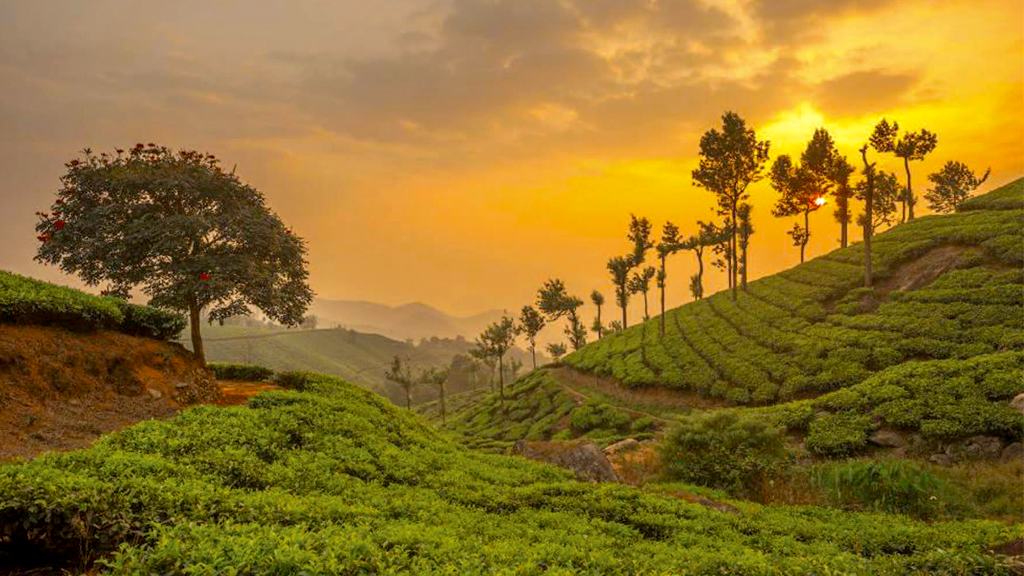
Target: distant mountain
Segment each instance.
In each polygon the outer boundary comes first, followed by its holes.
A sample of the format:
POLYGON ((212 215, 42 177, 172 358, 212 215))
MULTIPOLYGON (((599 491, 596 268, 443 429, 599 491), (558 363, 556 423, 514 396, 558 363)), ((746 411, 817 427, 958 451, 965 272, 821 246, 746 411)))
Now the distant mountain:
POLYGON ((315 299, 308 313, 318 316, 319 327, 334 327, 338 325, 364 333, 380 334, 397 340, 431 338, 453 338, 460 336, 471 341, 489 324, 501 318, 502 310, 491 310, 467 317, 453 316, 424 303, 416 302, 394 307, 372 302, 360 301, 315 299))

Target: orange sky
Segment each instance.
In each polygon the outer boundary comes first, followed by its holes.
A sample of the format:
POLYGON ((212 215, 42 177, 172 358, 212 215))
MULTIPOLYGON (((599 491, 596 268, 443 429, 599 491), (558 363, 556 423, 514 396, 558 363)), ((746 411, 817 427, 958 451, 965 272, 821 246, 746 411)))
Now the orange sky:
MULTIPOLYGON (((739 0, 393 0, 388 2, 219 0, 148 3, 108 0, 7 0, 0 8, 0 268, 67 283, 57 271, 34 264, 34 210, 46 208, 66 160, 86 145, 100 150, 150 141, 214 152, 267 195, 274 209, 309 242, 311 283, 321 298, 368 300, 392 304, 421 300, 460 315, 493 308, 518 309, 547 277, 560 276, 580 296, 597 287, 611 296, 604 265, 609 256, 627 251, 624 235, 630 211, 651 218, 658 229, 669 218, 690 234, 697 219, 712 219, 713 197, 691 183, 699 136, 731 108, 772 141, 771 154, 798 154, 817 126, 828 128, 851 160, 876 121, 884 115, 911 129, 927 128, 939 134, 939 146, 929 159, 912 167, 919 196, 929 173, 951 158, 994 172, 986 189, 1024 174, 1024 7, 1018 2, 739 0)), ((790 267, 799 257, 785 233, 796 220, 771 218, 772 190, 765 181, 752 188, 756 232, 750 252, 753 277, 790 267)), ((809 256, 821 254, 837 246, 838 227, 825 209, 812 217, 809 256)), ((671 262, 669 304, 685 302, 693 257, 681 253, 671 262)), ((894 159, 881 159, 884 169, 902 169, 894 159)))

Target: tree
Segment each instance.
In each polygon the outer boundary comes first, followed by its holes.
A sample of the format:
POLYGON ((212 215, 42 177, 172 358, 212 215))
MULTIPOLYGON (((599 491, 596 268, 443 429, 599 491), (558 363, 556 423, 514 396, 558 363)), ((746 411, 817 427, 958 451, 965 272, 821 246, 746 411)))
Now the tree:
MULTIPOLYGON (((872 236, 880 227, 894 224, 897 208, 896 204, 903 193, 895 174, 876 170, 873 179, 873 187, 872 218, 868 222, 866 212, 858 216, 858 224, 863 227, 870 226, 872 236)), ((858 199, 866 201, 867 193, 867 179, 856 184, 855 193, 858 199)))
POLYGON ((719 208, 719 215, 728 216, 731 229, 727 267, 729 272, 733 299, 737 297, 736 287, 737 269, 738 205, 748 198, 747 188, 762 178, 769 151, 770 143, 766 140, 758 140, 755 131, 748 127, 740 116, 730 111, 722 115, 722 130, 712 129, 703 134, 700 142, 699 165, 691 174, 696 185, 710 191, 716 195, 719 208))
POLYGON ((788 217, 802 214, 804 218, 803 226, 796 225, 789 233, 793 239, 794 245, 800 247, 800 262, 804 263, 806 247, 811 234, 809 228, 809 214, 821 208, 826 203, 826 195, 831 191, 833 184, 831 177, 837 152, 830 135, 825 129, 818 128, 801 156, 800 164, 794 164, 788 155, 780 155, 773 164, 771 171, 771 181, 773 189, 781 195, 771 213, 777 217, 788 217))
POLYGON ((504 417, 504 357, 513 345, 515 337, 515 322, 511 317, 503 315, 502 319, 489 325, 479 337, 477 341, 478 348, 486 351, 489 356, 497 359, 499 382, 499 392, 501 411, 504 417))
POLYGON ((514 382, 518 377, 519 370, 522 368, 523 363, 519 359, 514 357, 510 357, 508 365, 509 366, 510 380, 514 382))
POLYGON ((750 238, 756 229, 752 226, 751 215, 752 209, 751 205, 747 203, 743 203, 738 207, 739 227, 738 226, 740 257, 739 268, 741 279, 741 285, 744 290, 747 290, 748 268, 748 250, 750 238))
POLYGON ((187 150, 175 152, 165 147, 138 144, 128 152, 118 149, 114 155, 83 150, 84 158, 70 161, 50 213, 41 213, 36 227, 42 241, 35 259, 58 267, 66 273, 79 275, 89 287, 107 283, 105 293, 126 299, 133 288, 140 287, 152 306, 189 313, 193 350, 200 362, 206 363, 200 324, 205 309, 210 322, 249 313, 252 305, 274 320, 288 326, 299 325, 313 296, 307 281, 304 243, 268 207, 262 193, 221 168, 215 156, 187 150))
POLYGON ((876 163, 868 161, 867 155, 868 143, 859 149, 864 166, 863 171, 865 180, 861 199, 864 201, 865 211, 861 221, 863 228, 863 235, 865 266, 865 287, 872 287, 872 238, 874 231, 874 221, 875 169, 876 163))
POLYGON ((632 267, 639 267, 645 260, 647 251, 654 247, 654 243, 651 237, 652 229, 651 224, 647 218, 639 218, 631 214, 630 219, 629 231, 626 238, 634 245, 634 251, 632 257, 632 267))
POLYGON ((898 122, 889 123, 884 117, 876 126, 869 140, 870 144, 877 152, 890 153, 903 160, 907 181, 905 191, 901 200, 903 207, 902 221, 913 220, 916 201, 911 184, 910 162, 922 160, 937 147, 937 135, 925 129, 915 132, 905 132, 900 136, 898 122))
POLYGON ((682 243, 681 248, 692 251, 697 258, 698 270, 691 278, 690 289, 692 296, 696 301, 703 297, 703 280, 704 266, 703 257, 705 248, 717 246, 731 239, 731 226, 719 227, 711 223, 698 222, 698 232, 688 238, 682 243))
POLYGON ((537 369, 535 352, 536 348, 536 337, 546 324, 544 318, 533 306, 527 305, 522 307, 519 323, 516 328, 517 334, 524 334, 529 342, 533 369, 537 369))
POLYGON ((300 324, 302 328, 309 330, 315 330, 317 327, 318 320, 316 315, 308 315, 303 318, 300 324))
POLYGON ((987 180, 991 170, 987 169, 983 176, 979 179, 965 164, 957 161, 947 161, 939 171, 928 176, 928 180, 932 182, 935 186, 926 193, 925 197, 929 202, 929 207, 936 212, 944 213, 956 211, 961 203, 967 199, 971 193, 987 180))
POLYGON ((657 275, 657 285, 659 289, 660 297, 660 307, 659 328, 661 337, 665 337, 665 296, 667 277, 667 257, 682 249, 683 244, 678 227, 671 222, 666 222, 663 228, 661 241, 657 245, 656 249, 659 259, 660 266, 657 275))
POLYGON ((551 279, 546 282, 538 292, 537 306, 541 312, 545 314, 549 321, 553 322, 563 317, 568 318, 569 324, 563 331, 569 338, 574 350, 582 348, 586 343, 586 330, 579 318, 578 309, 584 304, 581 299, 573 295, 569 295, 562 280, 558 279, 551 279))
POLYGON ((423 384, 435 387, 438 393, 438 399, 440 410, 440 414, 443 424, 446 420, 446 408, 445 387, 451 373, 451 367, 440 368, 436 367, 431 367, 420 371, 418 381, 423 384))
POLYGON ((597 335, 599 339, 603 337, 603 326, 601 316, 601 309, 605 302, 604 296, 597 290, 593 290, 590 296, 591 301, 595 306, 597 311, 596 313, 596 317, 593 324, 592 329, 597 335))
POLYGON ((478 340, 475 347, 469 351, 470 356, 485 365, 488 369, 488 386, 493 394, 494 389, 494 373, 497 366, 497 360, 492 354, 490 350, 482 346, 478 340))
POLYGON ((396 355, 393 360, 389 370, 385 372, 385 378, 397 384, 404 390, 406 399, 406 405, 407 409, 411 409, 411 390, 414 386, 416 382, 413 378, 408 365, 403 366, 401 359, 396 355))
POLYGON ((833 193, 836 203, 836 208, 833 213, 834 218, 840 225, 840 245, 843 249, 849 245, 848 224, 852 221, 849 201, 853 197, 854 192, 850 182, 850 178, 856 169, 846 158, 841 156, 837 153, 832 166, 830 177, 835 187, 833 193))
POLYGON ((628 287, 629 277, 629 273, 633 266, 632 263, 634 259, 630 256, 617 256, 610 259, 607 264, 607 269, 610 273, 612 282, 615 287, 615 293, 616 301, 622 312, 622 326, 628 326, 627 309, 630 296, 630 292, 628 287))
POLYGON ((606 333, 614 333, 623 331, 623 327, 620 321, 616 320, 612 320, 614 321, 610 322, 606 329, 606 333))
POLYGON ((644 302, 644 321, 649 320, 648 296, 651 280, 656 276, 656 270, 653 266, 649 266, 638 272, 634 272, 633 276, 630 278, 628 288, 631 294, 642 294, 644 302))
POLYGON ((566 354, 567 350, 565 345, 561 343, 549 343, 546 348, 548 354, 552 357, 555 362, 559 362, 562 356, 566 354))

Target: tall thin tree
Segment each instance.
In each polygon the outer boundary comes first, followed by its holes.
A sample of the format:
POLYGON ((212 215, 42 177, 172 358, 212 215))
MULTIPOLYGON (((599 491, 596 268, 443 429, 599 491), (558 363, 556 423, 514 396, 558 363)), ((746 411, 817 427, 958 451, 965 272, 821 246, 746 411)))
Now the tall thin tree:
POLYGON ((864 287, 871 287, 873 275, 872 264, 872 238, 874 230, 874 217, 875 162, 869 162, 867 155, 868 145, 866 144, 859 149, 864 164, 863 173, 865 177, 862 199, 864 203, 865 212, 862 220, 864 252, 864 287))
POLYGON ((504 358, 514 343, 515 333, 515 323, 512 317, 504 316, 500 320, 489 325, 479 337, 477 346, 487 351, 489 355, 497 359, 499 382, 499 394, 502 417, 504 419, 505 411, 504 382, 504 358))
POLYGON ((583 301, 575 295, 570 295, 567 291, 563 281, 559 279, 552 279, 547 281, 538 292, 537 303, 538 309, 547 316, 548 320, 552 322, 564 317, 568 319, 569 324, 564 331, 569 338, 574 350, 578 350, 586 344, 586 329, 579 317, 578 309, 583 305, 583 301))
POLYGON ((597 335, 599 339, 603 337, 604 328, 601 315, 602 306, 605 304, 605 297, 597 290, 593 290, 590 296, 591 302, 596 306, 596 317, 593 324, 592 329, 597 335))
POLYGON ((738 207, 739 225, 738 229, 739 235, 740 261, 740 279, 741 286, 744 292, 747 288, 748 272, 748 249, 751 237, 755 230, 753 226, 751 217, 752 207, 749 203, 743 203, 738 207))
POLYGON ((659 269, 657 275, 657 285, 659 289, 660 305, 659 330, 660 335, 663 339, 666 331, 665 326, 666 298, 665 298, 667 278, 667 257, 682 249, 682 240, 680 236, 679 228, 671 222, 667 222, 663 227, 662 237, 656 248, 659 259, 659 269))
POLYGON ((537 369, 536 358, 536 338, 539 333, 545 326, 545 318, 532 306, 526 305, 522 308, 517 328, 517 332, 526 336, 531 355, 533 369, 537 369))
POLYGON ((906 131, 900 136, 898 123, 894 121, 890 124, 884 117, 876 126, 869 143, 877 152, 890 153, 903 160, 906 176, 906 186, 903 200, 903 212, 902 221, 913 220, 915 216, 914 209, 917 202, 912 190, 910 162, 921 161, 937 147, 938 139, 936 134, 925 129, 915 132, 906 131))
POLYGON ((644 321, 649 320, 649 313, 648 296, 651 280, 656 276, 656 269, 652 266, 648 266, 637 272, 634 272, 629 282, 628 288, 632 294, 642 294, 644 305, 644 321))
POLYGON ((628 327, 627 310, 630 294, 628 287, 629 277, 629 273, 633 266, 633 255, 628 256, 617 256, 610 259, 607 264, 607 269, 610 273, 612 282, 615 287, 615 293, 616 301, 621 310, 623 328, 628 327))

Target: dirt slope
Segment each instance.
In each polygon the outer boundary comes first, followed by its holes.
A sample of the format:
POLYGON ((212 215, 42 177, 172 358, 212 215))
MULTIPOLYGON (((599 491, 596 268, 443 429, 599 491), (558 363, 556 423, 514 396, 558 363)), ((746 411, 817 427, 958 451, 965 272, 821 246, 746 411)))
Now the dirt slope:
POLYGON ((186 404, 213 401, 220 395, 216 384, 208 373, 200 367, 192 355, 179 345, 107 332, 78 333, 49 327, 0 325, 0 460, 30 458, 48 450, 67 450, 86 446, 100 435, 144 419, 169 417, 186 404))

